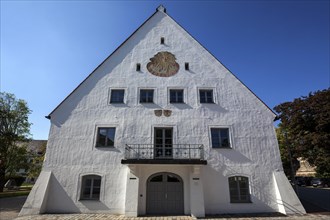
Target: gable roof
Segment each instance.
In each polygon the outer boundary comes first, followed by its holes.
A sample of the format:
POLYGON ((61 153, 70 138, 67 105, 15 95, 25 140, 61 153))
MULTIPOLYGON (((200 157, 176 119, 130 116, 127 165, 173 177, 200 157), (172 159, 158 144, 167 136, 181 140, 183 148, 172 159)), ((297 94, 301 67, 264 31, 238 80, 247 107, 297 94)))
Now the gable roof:
POLYGON ((275 116, 274 121, 278 118, 276 113, 269 107, 250 89, 234 74, 222 63, 206 48, 196 39, 183 27, 170 16, 166 13, 166 8, 161 5, 159 6, 158 6, 155 12, 138 27, 129 37, 112 52, 109 56, 92 71, 75 89, 47 116, 44 116, 48 119, 51 119, 51 115, 80 87, 86 81, 92 76, 95 71, 99 68, 109 59, 128 41, 150 20, 158 13, 162 13, 168 17, 177 25, 182 29, 194 40, 206 51, 219 63, 225 68, 249 91, 275 116))

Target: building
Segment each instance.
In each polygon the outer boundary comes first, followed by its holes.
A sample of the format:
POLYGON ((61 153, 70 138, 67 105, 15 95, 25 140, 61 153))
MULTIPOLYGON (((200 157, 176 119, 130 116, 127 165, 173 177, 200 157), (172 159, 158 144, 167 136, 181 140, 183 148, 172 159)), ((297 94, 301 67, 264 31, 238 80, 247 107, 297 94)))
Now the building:
POLYGON ((102 63, 54 110, 48 116, 51 122, 51 127, 43 170, 33 189, 21 211, 20 215, 44 213, 103 213, 124 214, 128 216, 153 215, 190 215, 201 217, 209 214, 236 213, 279 212, 286 214, 306 213, 284 174, 273 124, 276 115, 254 94, 188 33, 167 14, 164 7, 159 6, 154 14, 149 18, 121 45, 102 63))

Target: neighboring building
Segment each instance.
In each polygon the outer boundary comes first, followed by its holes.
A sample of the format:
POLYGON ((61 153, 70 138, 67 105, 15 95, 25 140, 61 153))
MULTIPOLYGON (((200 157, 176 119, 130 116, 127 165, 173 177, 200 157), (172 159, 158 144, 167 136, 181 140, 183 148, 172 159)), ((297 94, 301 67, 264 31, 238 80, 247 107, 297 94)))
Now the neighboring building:
POLYGON ((51 122, 51 127, 43 170, 19 215, 46 213, 101 213, 124 214, 128 216, 147 215, 190 215, 201 217, 209 214, 236 213, 279 212, 286 214, 306 213, 284 174, 273 124, 276 115, 255 95, 213 56, 167 14, 161 5, 152 16, 148 19, 119 47, 84 80, 48 117, 51 122))

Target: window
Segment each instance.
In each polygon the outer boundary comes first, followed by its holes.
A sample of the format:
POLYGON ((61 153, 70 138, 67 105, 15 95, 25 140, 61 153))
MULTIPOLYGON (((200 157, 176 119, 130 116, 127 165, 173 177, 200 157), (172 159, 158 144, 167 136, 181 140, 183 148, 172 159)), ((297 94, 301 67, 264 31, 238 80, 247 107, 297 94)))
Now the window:
POLYGON ((184 103, 184 90, 180 89, 174 89, 170 90, 170 103, 184 103))
POLYGON ((213 90, 211 89, 205 90, 205 89, 203 90, 199 90, 200 99, 200 103, 214 103, 213 96, 213 90))
POLYGON ((141 89, 140 92, 140 103, 153 103, 153 100, 154 90, 148 89, 141 89))
POLYGON ((98 128, 97 135, 97 142, 96 147, 114 147, 115 129, 115 128, 111 127, 113 128, 98 128))
POLYGON ((235 177, 230 177, 228 178, 229 184, 230 198, 230 202, 233 203, 247 203, 251 202, 250 198, 249 187, 248 179, 247 177, 239 176, 233 176, 235 177))
POLYGON ((123 89, 112 89, 111 92, 110 103, 116 104, 117 102, 117 104, 120 103, 124 103, 124 96, 125 90, 123 89))
POLYGON ((229 129, 227 128, 211 128, 211 132, 212 148, 229 148, 230 146, 229 129))
POLYGON ((165 40, 164 37, 161 37, 161 41, 160 42, 161 44, 165 44, 165 40))
POLYGON ((83 176, 82 181, 81 194, 81 198, 79 199, 86 200, 99 200, 100 198, 101 179, 101 176, 95 175, 85 175, 87 176, 83 176))

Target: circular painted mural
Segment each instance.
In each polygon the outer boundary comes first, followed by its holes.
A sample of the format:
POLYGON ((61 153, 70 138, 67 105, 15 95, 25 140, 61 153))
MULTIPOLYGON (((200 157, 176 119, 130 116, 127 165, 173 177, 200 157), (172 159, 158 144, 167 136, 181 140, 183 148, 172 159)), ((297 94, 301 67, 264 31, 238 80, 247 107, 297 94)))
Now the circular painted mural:
POLYGON ((172 53, 165 51, 162 52, 158 52, 154 57, 149 60, 152 61, 147 64, 147 68, 150 73, 156 76, 165 77, 173 76, 177 73, 179 69, 179 65, 176 61, 175 57, 172 53))

